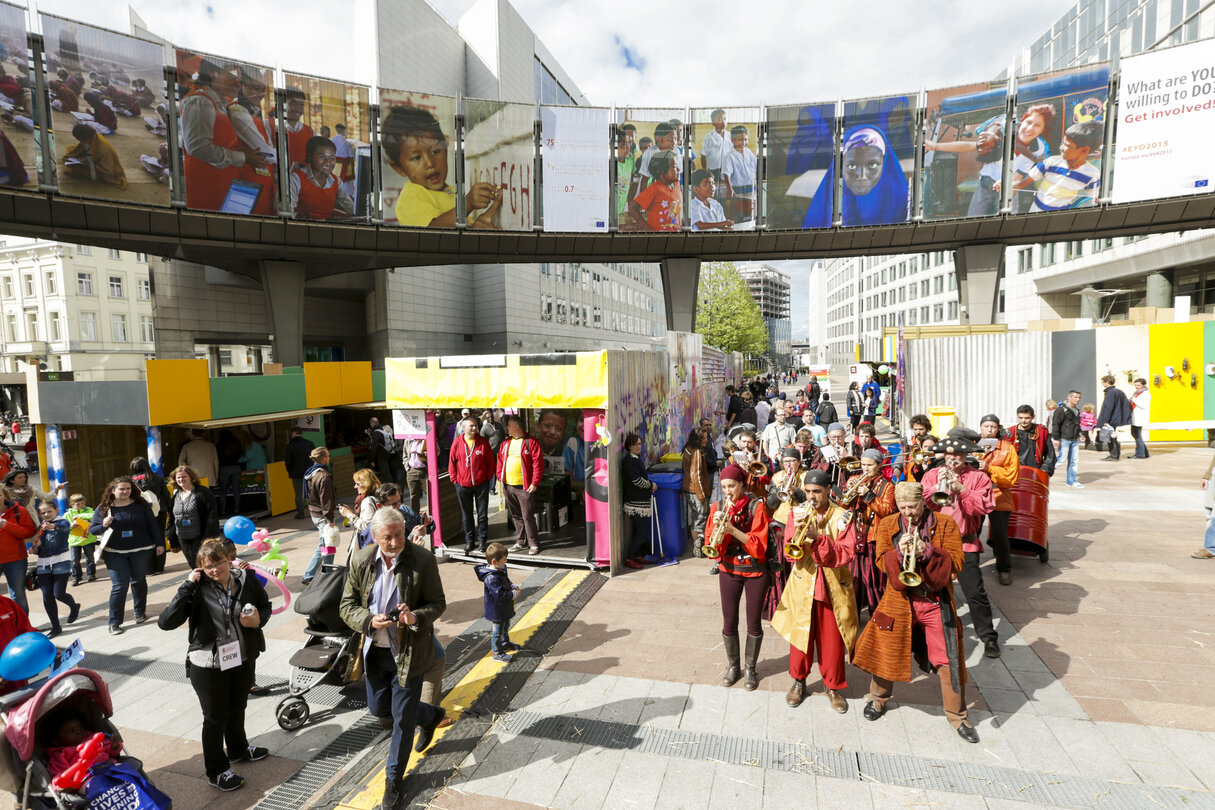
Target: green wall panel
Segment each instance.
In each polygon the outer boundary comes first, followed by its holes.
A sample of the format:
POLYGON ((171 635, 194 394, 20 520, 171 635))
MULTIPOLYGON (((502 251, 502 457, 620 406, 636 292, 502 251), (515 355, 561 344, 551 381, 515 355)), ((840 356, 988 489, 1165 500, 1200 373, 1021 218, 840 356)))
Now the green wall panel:
POLYGON ((302 374, 210 378, 213 419, 229 418, 304 409, 306 405, 304 378, 302 374))

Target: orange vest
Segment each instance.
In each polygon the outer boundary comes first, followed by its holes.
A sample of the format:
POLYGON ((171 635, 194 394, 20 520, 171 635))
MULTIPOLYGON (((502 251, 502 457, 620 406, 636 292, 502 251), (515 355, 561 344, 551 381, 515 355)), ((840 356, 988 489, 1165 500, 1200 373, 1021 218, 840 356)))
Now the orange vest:
POLYGON ((335 208, 339 188, 339 184, 335 177, 333 183, 327 188, 322 189, 312 181, 304 170, 296 169, 291 173, 299 180, 299 190, 295 214, 297 219, 326 220, 332 218, 335 208))
POLYGON ((297 132, 286 131, 286 139, 289 163, 293 165, 306 163, 306 142, 314 136, 313 130, 304 123, 297 132))
MULTIPOLYGON (((222 205, 232 181, 241 175, 240 167, 217 168, 183 150, 184 154, 183 166, 186 189, 186 206, 195 210, 218 211, 222 205)), ((186 97, 202 96, 216 109, 211 141, 214 145, 232 150, 239 150, 242 146, 225 109, 221 108, 205 93, 198 88, 189 92, 186 97)))
MULTIPOLYGON (((276 214, 276 185, 275 174, 272 164, 262 169, 258 169, 247 163, 241 170, 239 176, 241 180, 253 183, 262 187, 252 212, 255 215, 272 216, 276 214)), ((273 140, 263 119, 259 116, 253 118, 254 125, 265 141, 272 144, 273 140)))

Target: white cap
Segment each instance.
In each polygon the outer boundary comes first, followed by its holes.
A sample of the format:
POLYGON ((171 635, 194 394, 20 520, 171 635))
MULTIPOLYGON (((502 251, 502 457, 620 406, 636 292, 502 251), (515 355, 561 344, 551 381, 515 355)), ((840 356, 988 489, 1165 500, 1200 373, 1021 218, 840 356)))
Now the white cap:
POLYGON ((471 411, 467 408, 465 408, 461 410, 462 415, 469 415, 471 411))

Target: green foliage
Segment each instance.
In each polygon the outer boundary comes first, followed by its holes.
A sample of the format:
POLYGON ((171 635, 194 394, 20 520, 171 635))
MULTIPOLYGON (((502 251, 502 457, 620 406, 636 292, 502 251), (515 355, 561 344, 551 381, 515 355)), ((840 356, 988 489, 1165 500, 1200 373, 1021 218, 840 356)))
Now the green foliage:
POLYGON ((763 354, 768 348, 768 333, 757 302, 750 295, 747 285, 732 262, 706 262, 701 266, 695 329, 708 344, 726 352, 739 352, 751 356, 763 354))

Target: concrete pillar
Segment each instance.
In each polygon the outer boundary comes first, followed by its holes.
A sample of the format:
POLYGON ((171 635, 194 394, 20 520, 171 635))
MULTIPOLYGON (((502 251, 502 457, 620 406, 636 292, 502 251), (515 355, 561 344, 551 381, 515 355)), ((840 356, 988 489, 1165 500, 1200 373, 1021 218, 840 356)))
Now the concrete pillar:
POLYGON ((695 257, 664 258, 661 263, 661 270, 668 331, 694 332, 695 322, 700 270, 700 259, 695 257))
POLYGON ((1171 274, 1165 271, 1149 273, 1146 277, 1146 294, 1145 307, 1171 308, 1174 304, 1173 287, 1171 274))
POLYGON ((999 291, 1000 281, 1003 275, 1005 248, 1003 244, 979 244, 960 247, 954 250, 955 270, 958 284, 960 311, 959 316, 961 324, 992 324, 998 321, 999 291))
POLYGON ((1099 296, 1080 294, 1080 317, 1090 319, 1093 323, 1097 323, 1101 322, 1102 300, 1099 296))
POLYGON ((275 361, 286 366, 301 366, 303 361, 303 340, 304 290, 306 277, 305 266, 298 262, 266 260, 258 262, 266 304, 267 319, 275 361))

